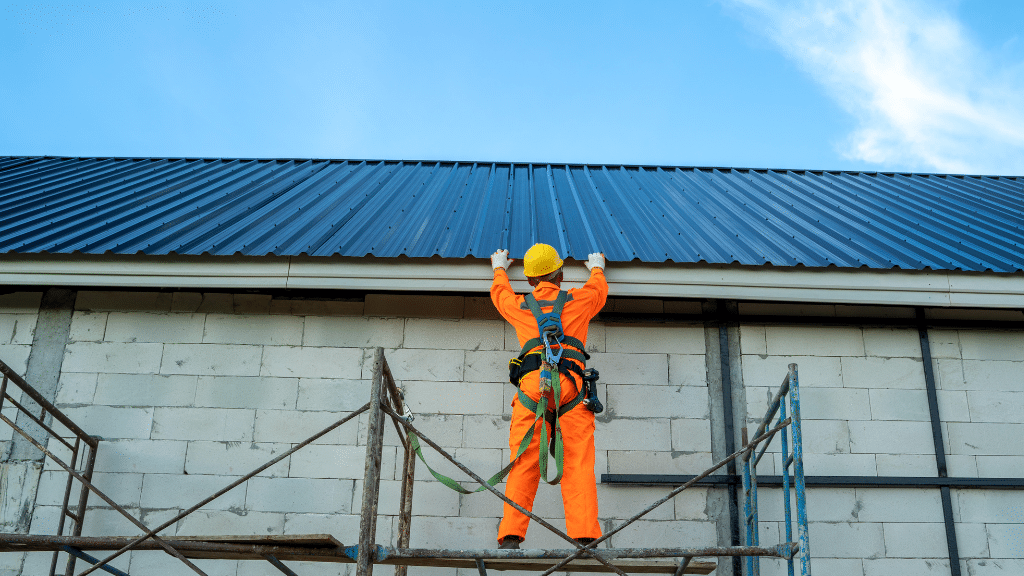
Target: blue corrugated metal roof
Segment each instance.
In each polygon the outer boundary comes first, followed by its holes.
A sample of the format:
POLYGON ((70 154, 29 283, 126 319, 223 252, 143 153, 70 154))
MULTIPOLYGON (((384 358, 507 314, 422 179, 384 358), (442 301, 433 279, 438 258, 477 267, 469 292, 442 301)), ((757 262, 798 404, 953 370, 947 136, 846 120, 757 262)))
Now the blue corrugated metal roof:
POLYGON ((737 263, 747 265, 890 268, 1012 272, 1024 269, 1024 178, 875 173, 638 166, 390 161, 0 157, 0 253, 210 254, 411 257, 486 257, 498 247, 508 247, 516 258, 535 242, 546 242, 577 260, 598 249, 614 261, 737 263))

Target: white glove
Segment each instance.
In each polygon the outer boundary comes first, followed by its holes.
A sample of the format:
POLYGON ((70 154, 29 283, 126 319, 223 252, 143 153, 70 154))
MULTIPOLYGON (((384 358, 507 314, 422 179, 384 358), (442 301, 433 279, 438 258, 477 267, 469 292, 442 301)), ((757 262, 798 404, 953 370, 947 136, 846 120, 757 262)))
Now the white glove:
POLYGON ((492 269, 502 268, 506 271, 513 261, 508 258, 509 250, 498 250, 491 255, 492 269))
POLYGON ((603 270, 605 267, 605 258, 603 253, 592 253, 588 255, 588 260, 585 264, 589 271, 596 267, 603 270))

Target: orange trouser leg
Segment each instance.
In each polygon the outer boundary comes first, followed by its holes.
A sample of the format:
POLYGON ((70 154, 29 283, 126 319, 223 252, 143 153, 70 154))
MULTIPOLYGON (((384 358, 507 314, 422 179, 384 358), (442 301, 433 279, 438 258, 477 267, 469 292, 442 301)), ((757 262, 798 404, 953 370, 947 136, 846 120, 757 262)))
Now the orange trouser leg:
MULTIPOLYGON (((561 417, 559 421, 563 436, 564 452, 564 471, 561 485, 568 535, 574 538, 596 538, 602 536, 597 518, 598 514, 595 473, 594 415, 581 404, 561 417)), ((531 444, 508 475, 505 495, 527 510, 531 511, 540 478, 538 463, 540 430, 542 424, 538 423, 531 444)), ((514 458, 521 441, 534 421, 535 415, 519 403, 518 399, 514 401, 509 443, 514 458)), ((525 536, 529 523, 528 517, 506 503, 503 518, 499 527, 498 541, 508 535, 525 536)), ((575 398, 575 387, 563 377, 563 403, 575 398)), ((549 475, 553 475, 556 464, 553 458, 549 458, 549 475)))

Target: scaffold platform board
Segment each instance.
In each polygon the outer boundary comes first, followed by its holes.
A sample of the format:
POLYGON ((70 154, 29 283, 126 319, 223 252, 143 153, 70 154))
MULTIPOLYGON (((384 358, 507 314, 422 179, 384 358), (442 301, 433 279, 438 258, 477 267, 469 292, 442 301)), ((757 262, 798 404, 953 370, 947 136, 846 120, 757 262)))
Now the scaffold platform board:
MULTIPOLYGON (((206 536, 167 536, 162 539, 186 557, 192 559, 257 560, 265 561, 269 555, 281 561, 355 563, 357 554, 356 546, 346 546, 328 533, 304 535, 206 536)), ((542 571, 574 553, 571 549, 557 550, 526 549, 516 550, 455 550, 407 549, 378 546, 374 564, 385 565, 466 568, 477 568, 479 558, 488 570, 517 570, 542 571)), ((133 537, 82 537, 3 534, 0 552, 57 551, 69 547, 82 551, 113 551, 137 539, 133 537)), ((675 574, 679 566, 679 561, 666 558, 619 558, 609 559, 617 567, 627 573, 648 574, 675 574)), ((592 559, 576 559, 562 570, 570 572, 611 572, 607 567, 592 559)), ((717 563, 692 561, 685 568, 684 574, 709 574, 717 567, 717 563)), ((147 540, 135 546, 135 550, 163 550, 155 541, 147 540)), ((637 549, 599 549, 609 556, 628 555, 637 549)))

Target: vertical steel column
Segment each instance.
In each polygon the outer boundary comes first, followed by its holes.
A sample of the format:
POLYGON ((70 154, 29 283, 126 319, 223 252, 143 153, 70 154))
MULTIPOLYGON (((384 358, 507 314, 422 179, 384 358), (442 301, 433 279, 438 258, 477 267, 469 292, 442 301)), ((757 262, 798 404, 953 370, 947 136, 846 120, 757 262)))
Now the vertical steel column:
POLYGON ((382 453, 384 414, 381 408, 383 387, 383 367, 384 355, 383 348, 379 347, 375 350, 367 435, 367 441, 361 510, 360 530, 357 559, 357 576, 372 576, 376 547, 375 539, 377 510, 380 484, 380 469, 382 453))
POLYGON ((801 557, 801 576, 810 576, 810 557, 808 527, 806 504, 806 489, 803 462, 801 419, 798 375, 797 364, 792 363, 788 365, 789 371, 789 388, 792 419, 793 449, 793 458, 796 494, 798 529, 801 557))
MULTIPOLYGON (((933 439, 938 477, 943 478, 948 476, 941 426, 941 418, 939 412, 937 400, 937 394, 930 350, 930 342, 923 308, 917 307, 916 312, 919 336, 933 439)), ((953 516, 950 490, 948 486, 940 487, 949 562, 952 576, 961 576, 959 553, 953 516)))
MULTIPOLYGON (((719 331, 720 365, 721 369, 723 404, 723 412, 725 431, 726 453, 731 454, 736 451, 735 440, 733 407, 728 330, 725 320, 724 302, 716 302, 720 318, 719 331)), ((731 545, 736 546, 740 545, 739 506, 736 484, 732 480, 729 485, 729 514, 731 521, 731 545)), ((737 555, 732 558, 734 576, 740 576, 742 572, 742 561, 737 555)), ((734 479, 737 474, 735 460, 727 463, 727 470, 730 480, 734 479)))

